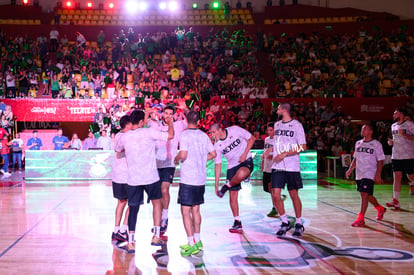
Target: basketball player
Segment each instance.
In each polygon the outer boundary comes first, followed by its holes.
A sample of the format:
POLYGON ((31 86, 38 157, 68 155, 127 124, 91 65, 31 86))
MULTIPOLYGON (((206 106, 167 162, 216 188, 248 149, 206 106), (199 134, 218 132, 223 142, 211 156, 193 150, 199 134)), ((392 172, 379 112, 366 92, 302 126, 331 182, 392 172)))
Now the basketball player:
POLYGON ((238 192, 241 188, 241 182, 248 177, 249 177, 254 167, 252 158, 250 151, 255 141, 254 136, 246 130, 238 126, 232 126, 224 129, 217 123, 215 123, 210 126, 210 132, 215 141, 214 147, 217 154, 215 161, 215 190, 217 195, 221 198, 223 197, 226 191, 230 190, 230 205, 234 219, 234 225, 228 230, 232 233, 243 233, 242 224, 239 217, 238 192), (227 163, 227 179, 226 184, 222 186, 220 190, 217 190, 221 172, 222 156, 226 157, 227 163))
POLYGON ((288 103, 284 103, 278 106, 277 113, 282 119, 274 124, 274 129, 275 133, 274 142, 274 146, 265 152, 267 158, 268 153, 273 152, 272 177, 272 198, 278 212, 279 212, 282 223, 276 234, 278 236, 284 236, 291 228, 285 212, 284 203, 281 197, 281 191, 286 185, 295 210, 296 220, 295 229, 293 236, 299 237, 303 235, 304 229, 302 222, 302 204, 299 195, 299 189, 303 188, 302 179, 300 173, 300 158, 299 153, 306 150, 306 139, 303 127, 301 123, 291 117, 291 105, 288 103))
POLYGON ((364 218, 369 202, 374 205, 378 212, 376 219, 378 220, 382 220, 386 209, 379 204, 373 194, 374 186, 374 182, 381 183, 381 175, 383 164, 385 157, 381 143, 373 138, 373 127, 368 124, 364 124, 361 130, 361 135, 363 139, 356 142, 355 147, 354 159, 346 173, 346 177, 348 180, 352 172, 356 167, 356 175, 357 189, 360 193, 361 197, 361 211, 355 221, 351 225, 354 227, 364 226, 365 223, 364 218))
MULTIPOLYGON (((262 179, 263 184, 263 188, 265 192, 270 193, 272 188, 271 183, 272 157, 272 153, 268 153, 268 157, 265 158, 263 153, 261 157, 262 162, 263 180, 262 179)), ((274 124, 270 122, 267 126, 267 131, 268 137, 265 138, 264 147, 265 152, 268 148, 273 148, 274 140, 274 124)), ((275 217, 273 218, 279 217, 279 214, 276 209, 274 205, 273 205, 271 211, 266 215, 269 217, 275 217)), ((282 200, 286 200, 286 195, 280 195, 282 196, 282 200)), ((273 200, 272 203, 273 204, 273 200)))
MULTIPOLYGON (((187 127, 187 122, 184 113, 180 113, 179 117, 181 120, 174 121, 174 138, 167 141, 158 141, 156 149, 157 155, 157 167, 161 181, 162 201, 162 211, 161 230, 162 234, 166 232, 168 225, 168 211, 170 200, 169 188, 173 181, 175 170, 174 159, 177 153, 179 137, 182 131, 184 131, 187 127)), ((169 129, 166 121, 173 118, 175 110, 173 106, 166 106, 163 110, 162 115, 162 119, 159 123, 152 121, 149 123, 149 127, 165 132, 169 129)), ((178 107, 187 112, 188 110, 184 103, 180 101, 178 107)))
POLYGON ((151 128, 143 128, 145 119, 145 114, 141 111, 136 110, 131 113, 130 118, 132 125, 131 130, 123 134, 116 145, 115 151, 119 153, 125 151, 125 154, 128 167, 127 190, 129 211, 128 222, 129 232, 128 243, 125 249, 130 253, 135 253, 135 231, 138 211, 140 206, 143 202, 143 192, 146 192, 153 205, 153 218, 154 226, 153 231, 154 233, 151 244, 156 246, 163 245, 163 241, 160 236, 161 208, 161 193, 160 180, 156 166, 156 157, 155 148, 157 140, 166 141, 174 138, 174 133, 172 118, 167 118, 166 122, 168 125, 168 132, 161 132, 151 128))
MULTIPOLYGON (((124 221, 121 227, 120 226, 121 221, 125 207, 127 204, 127 190, 126 190, 128 175, 128 168, 125 156, 125 152, 119 153, 115 152, 115 157, 112 166, 112 185, 113 195, 116 200, 117 198, 117 204, 115 214, 115 226, 114 230, 112 234, 112 241, 128 242, 128 235, 127 231, 128 227, 128 218, 129 208, 125 211, 124 221)), ((116 145, 124 134, 130 130, 132 126, 129 116, 123 116, 120 120, 121 131, 116 134, 114 144, 116 145)))
POLYGON ((392 151, 393 183, 393 200, 385 205, 388 207, 393 207, 396 209, 400 209, 399 197, 401 189, 401 181, 403 173, 407 173, 410 187, 410 194, 412 195, 414 191, 414 122, 405 120, 406 110, 399 108, 394 111, 393 118, 395 122, 391 127, 392 133, 392 139, 389 139, 389 145, 392 145, 392 151))
POLYGON ((180 246, 182 256, 190 256, 198 253, 204 248, 200 236, 201 220, 200 209, 200 205, 204 203, 204 198, 206 179, 206 162, 216 157, 216 153, 210 139, 207 134, 197 128, 200 119, 199 112, 191 111, 187 114, 188 128, 181 134, 180 141, 180 150, 175 159, 176 166, 181 161, 180 180, 180 184, 178 196, 178 203, 181 204, 181 211, 184 225, 188 240, 188 244, 180 246))

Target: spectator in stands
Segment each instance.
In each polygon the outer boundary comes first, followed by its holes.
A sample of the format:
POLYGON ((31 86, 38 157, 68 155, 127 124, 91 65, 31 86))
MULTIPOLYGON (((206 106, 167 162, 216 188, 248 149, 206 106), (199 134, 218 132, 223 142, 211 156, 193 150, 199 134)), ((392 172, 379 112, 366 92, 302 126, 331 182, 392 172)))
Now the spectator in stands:
POLYGON ((336 156, 334 157, 340 156, 340 155, 343 151, 343 149, 341 145, 340 146, 338 139, 333 146, 331 148, 332 156, 336 156))
POLYGON ((3 175, 3 178, 8 177, 11 175, 8 171, 9 163, 9 155, 10 151, 9 147, 9 143, 5 134, 1 139, 0 144, 1 146, 0 153, 3 160, 3 165, 0 171, 3 175))
POLYGON ((65 136, 63 136, 63 130, 59 128, 57 131, 57 135, 52 139, 52 143, 54 144, 54 150, 61 150, 64 148, 68 148, 70 144, 69 143, 69 139, 65 136))
POLYGON ((98 138, 96 147, 98 148, 102 148, 104 150, 112 150, 113 148, 112 142, 111 138, 107 135, 107 130, 102 130, 101 132, 101 136, 98 138))
POLYGON ((58 48, 58 46, 59 32, 55 29, 53 28, 50 32, 50 51, 52 52, 56 52, 58 48))
POLYGON ((26 97, 28 96, 29 82, 29 81, 26 70, 22 70, 24 71, 21 71, 21 75, 19 79, 19 97, 26 97))
POLYGON ((72 138, 70 142, 70 148, 73 148, 78 150, 82 150, 83 144, 82 146, 82 142, 79 138, 77 134, 78 133, 73 133, 72 138))
POLYGON ((51 87, 52 98, 56 98, 59 97, 60 93, 60 88, 58 76, 57 74, 54 74, 52 78, 51 87))
POLYGON ((36 130, 34 130, 32 134, 32 137, 28 140, 27 144, 27 148, 29 148, 29 150, 41 150, 42 145, 43 147, 42 141, 38 136, 38 131, 36 130))
POLYGON ((97 141, 94 136, 92 132, 93 131, 89 131, 88 133, 88 137, 84 140, 83 145, 83 150, 88 150, 92 148, 96 148, 96 145, 97 141))
POLYGON ((6 97, 13 98, 17 97, 16 96, 16 85, 15 78, 14 74, 12 70, 11 70, 7 73, 6 80, 6 87, 7 87, 6 97))
POLYGON ((9 143, 11 143, 12 159, 12 166, 11 168, 13 173, 17 160, 19 172, 22 168, 22 154, 24 143, 22 139, 20 137, 20 133, 17 133, 15 138, 9 143))
POLYGON ((75 34, 76 34, 77 47, 80 48, 84 48, 86 46, 86 42, 87 42, 85 38, 80 32, 76 32, 75 34))

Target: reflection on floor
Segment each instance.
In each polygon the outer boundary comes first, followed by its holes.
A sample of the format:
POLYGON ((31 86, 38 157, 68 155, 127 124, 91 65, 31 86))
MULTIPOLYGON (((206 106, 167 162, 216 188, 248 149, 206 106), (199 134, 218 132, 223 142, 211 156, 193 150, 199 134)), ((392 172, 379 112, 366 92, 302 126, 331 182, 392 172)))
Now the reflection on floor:
MULTIPOLYGON (((111 183, 107 181, 74 181, 26 182, 18 176, 0 182, 1 209, 0 232, 0 274, 18 273, 23 274, 54 274, 63 272, 67 274, 222 274, 268 274, 277 272, 326 274, 335 273, 385 274, 406 272, 412 268, 414 257, 414 221, 413 217, 414 207, 413 198, 409 196, 407 186, 403 186, 401 198, 402 210, 388 210, 383 221, 375 222, 376 212, 370 207, 367 212, 366 227, 353 229, 350 225, 359 212, 359 196, 352 181, 328 179, 305 182, 305 187, 301 192, 306 231, 301 239, 293 238, 291 230, 284 238, 276 238, 275 233, 281 220, 265 216, 271 208, 270 196, 262 190, 261 182, 244 182, 239 198, 244 234, 230 234, 227 229, 233 224, 227 193, 223 200, 215 196, 212 182, 207 183, 205 203, 202 207, 202 238, 205 248, 198 256, 181 257, 178 246, 187 242, 182 223, 180 209, 176 202, 178 187, 171 187, 171 202, 169 214, 168 243, 162 247, 151 247, 152 207, 147 203, 141 209, 138 217, 136 255, 130 255, 112 245, 110 239, 114 221, 114 211, 116 202, 112 197, 111 183)), ((378 185, 375 192, 379 202, 383 204, 391 198, 392 185, 378 185)), ((285 203, 288 215, 295 216, 289 197, 285 203)))

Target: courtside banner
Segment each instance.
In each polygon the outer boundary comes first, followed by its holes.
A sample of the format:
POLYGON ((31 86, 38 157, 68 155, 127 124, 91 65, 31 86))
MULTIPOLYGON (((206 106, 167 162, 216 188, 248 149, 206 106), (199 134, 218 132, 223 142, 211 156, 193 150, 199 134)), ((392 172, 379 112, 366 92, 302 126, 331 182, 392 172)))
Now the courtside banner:
MULTIPOLYGON (((17 121, 27 122, 31 121, 42 122, 92 122, 94 118, 95 113, 97 113, 101 101, 92 99, 3 99, 2 102, 11 106, 13 114, 17 119, 17 121)), ((104 100, 103 102, 107 108, 112 105, 110 100, 104 100)), ((125 102, 125 100, 119 100, 118 104, 122 106, 125 102)), ((130 103, 134 103, 133 99, 130 103)))

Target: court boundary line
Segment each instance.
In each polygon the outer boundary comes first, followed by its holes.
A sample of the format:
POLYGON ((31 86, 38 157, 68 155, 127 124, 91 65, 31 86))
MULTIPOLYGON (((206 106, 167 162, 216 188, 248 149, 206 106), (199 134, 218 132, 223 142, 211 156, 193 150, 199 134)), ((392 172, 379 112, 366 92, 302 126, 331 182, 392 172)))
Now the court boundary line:
POLYGON ((0 254, 0 258, 1 258, 6 254, 15 246, 25 237, 30 233, 53 212, 65 202, 71 195, 70 193, 68 196, 59 203, 43 217, 38 221, 28 230, 22 235, 18 238, 1 253, 0 254))
MULTIPOLYGON (((413 233, 402 230, 395 227, 373 219, 368 217, 365 217, 365 219, 376 223, 382 225, 386 227, 400 232, 407 235, 414 237, 414 235, 413 233)), ((349 210, 337 205, 329 203, 330 202, 323 201, 319 199, 317 199, 317 201, 324 204, 337 209, 354 215, 358 215, 356 212, 349 210)))

